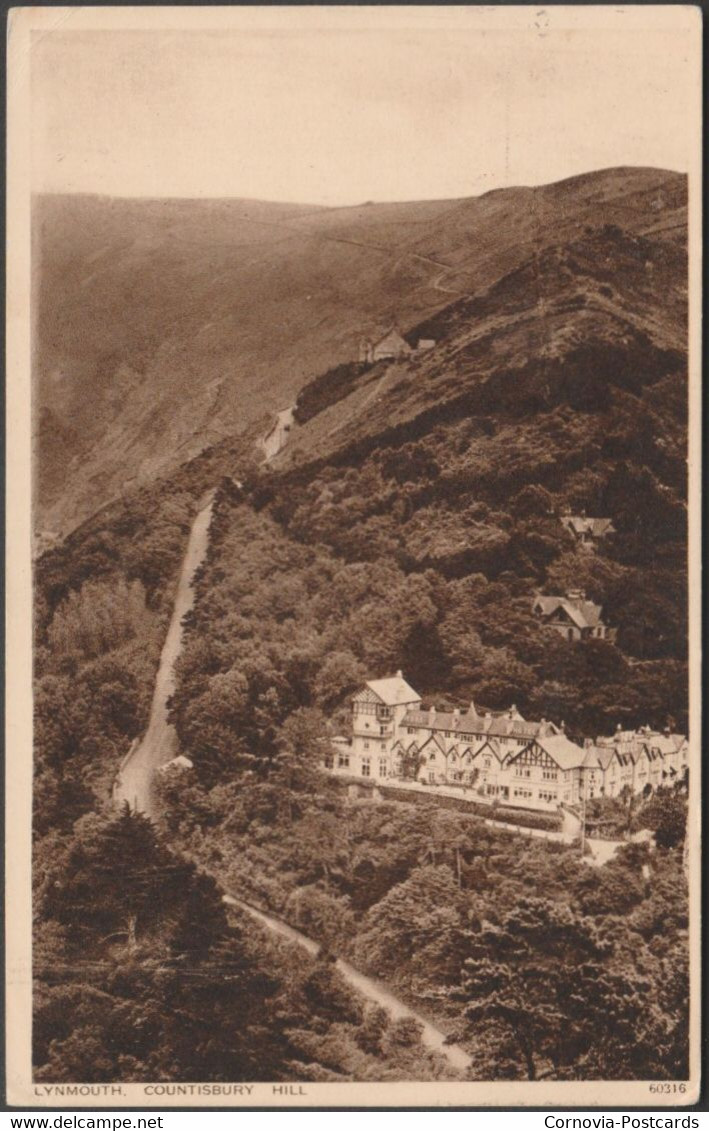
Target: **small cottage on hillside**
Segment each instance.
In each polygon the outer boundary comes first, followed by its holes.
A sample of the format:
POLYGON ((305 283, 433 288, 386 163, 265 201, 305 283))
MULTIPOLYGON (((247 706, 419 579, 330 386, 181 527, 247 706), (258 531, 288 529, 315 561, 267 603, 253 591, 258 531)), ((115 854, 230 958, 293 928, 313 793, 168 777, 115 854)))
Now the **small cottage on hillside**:
POLYGON ((567 512, 561 516, 560 520, 562 524, 574 538, 579 545, 592 547, 597 541, 616 531, 610 518, 588 518, 584 511, 579 515, 573 515, 567 512))
POLYGON ((591 638, 612 638, 612 633, 601 620, 602 607, 586 599, 584 589, 570 589, 565 596, 548 596, 536 595, 531 609, 544 625, 553 628, 569 641, 591 638))
POLYGON ((410 356, 414 351, 395 327, 390 327, 385 333, 375 340, 363 339, 360 345, 360 362, 368 362, 373 363, 381 360, 402 358, 410 356))

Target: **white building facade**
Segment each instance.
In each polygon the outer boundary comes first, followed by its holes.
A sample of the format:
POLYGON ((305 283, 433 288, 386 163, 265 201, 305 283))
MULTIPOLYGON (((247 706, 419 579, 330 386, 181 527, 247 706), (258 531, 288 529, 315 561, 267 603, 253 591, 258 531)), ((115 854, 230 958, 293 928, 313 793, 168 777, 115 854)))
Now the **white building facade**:
POLYGON ((648 728, 630 732, 617 731, 614 736, 579 745, 569 740, 562 728, 546 720, 531 722, 524 719, 514 706, 505 712, 479 711, 472 702, 467 711, 423 709, 420 696, 398 671, 394 677, 369 681, 352 699, 352 738, 334 738, 332 753, 325 759, 325 768, 338 775, 381 782, 416 781, 433 789, 440 785, 458 786, 467 794, 521 808, 553 812, 561 805, 575 806, 585 799, 642 792, 686 781, 689 747, 683 735, 653 732, 648 728))

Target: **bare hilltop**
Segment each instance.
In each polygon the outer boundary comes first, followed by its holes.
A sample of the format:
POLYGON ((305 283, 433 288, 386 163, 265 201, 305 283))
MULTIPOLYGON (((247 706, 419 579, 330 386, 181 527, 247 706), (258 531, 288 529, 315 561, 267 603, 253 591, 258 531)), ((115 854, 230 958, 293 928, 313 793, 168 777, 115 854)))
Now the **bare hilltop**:
MULTIPOLYGON (((500 286, 509 289, 509 302, 526 311, 514 334, 515 364, 539 351, 548 322, 540 280, 553 277, 560 249, 585 239, 588 255, 600 254, 609 229, 678 251, 686 239, 686 178, 679 174, 648 168, 618 168, 582 175, 547 187, 499 189, 471 199, 373 204, 333 209, 242 200, 118 199, 88 196, 42 196, 35 198, 33 220, 37 314, 35 349, 36 417, 39 471, 36 528, 64 535, 117 495, 166 474, 212 445, 262 427, 320 373, 357 358, 360 339, 395 324, 405 333, 416 326, 433 337, 446 334, 446 317, 460 321, 461 304, 477 303, 486 328, 479 364, 488 371, 494 365, 500 286)), ((674 280, 663 304, 655 304, 656 317, 665 323, 682 297, 674 280)), ((665 349, 675 347, 677 338, 666 325, 657 328, 665 349)), ((480 337, 474 304, 468 337, 480 337)), ((556 310, 556 336, 562 335, 563 310, 556 310)), ((575 312, 576 332, 585 332, 575 312)))

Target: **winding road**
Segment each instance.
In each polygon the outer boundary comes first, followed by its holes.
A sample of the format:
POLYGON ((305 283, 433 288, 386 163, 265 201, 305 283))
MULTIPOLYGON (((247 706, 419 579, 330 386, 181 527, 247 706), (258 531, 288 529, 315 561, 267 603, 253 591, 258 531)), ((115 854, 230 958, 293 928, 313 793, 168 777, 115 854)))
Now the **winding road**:
MULTIPOLYGON (((207 496, 193 523, 178 583, 172 615, 162 651, 154 689, 148 728, 140 741, 134 744, 120 766, 113 785, 113 799, 116 804, 128 803, 132 810, 152 817, 155 812, 153 785, 156 770, 179 754, 179 741, 175 728, 168 720, 168 702, 175 689, 175 664, 180 654, 183 640, 183 618, 193 608, 194 598, 192 581, 207 552, 214 497, 214 489, 207 496)), ((285 446, 292 426, 295 406, 290 406, 279 413, 272 427, 262 441, 266 464, 285 446)))
MULTIPOLYGON (((162 651, 153 694, 149 724, 143 738, 132 747, 119 769, 113 787, 113 798, 116 804, 128 803, 131 809, 152 818, 156 811, 153 784, 156 770, 179 754, 179 741, 175 728, 168 720, 168 701, 175 688, 175 664, 181 650, 183 639, 183 618, 192 609, 194 601, 193 579, 207 552, 214 496, 212 491, 206 503, 198 513, 193 523, 178 583, 172 615, 162 651)), ((335 966, 346 982, 367 1000, 383 1007, 393 1019, 414 1018, 422 1027, 421 1040, 426 1047, 443 1055, 457 1071, 466 1071, 472 1059, 459 1045, 446 1043, 446 1035, 406 1005, 377 980, 363 974, 343 959, 336 959, 335 966)), ((320 945, 278 918, 261 911, 231 895, 223 895, 224 902, 247 913, 273 933, 317 956, 320 945)), ((283 444, 288 436, 282 424, 292 422, 292 408, 278 415, 277 426, 283 444)), ((273 455, 266 450, 267 459, 273 455)))
MULTIPOLYGON (((349 985, 369 1001, 382 1007, 393 1019, 412 1018, 422 1026, 421 1041, 427 1048, 445 1056, 453 1067, 460 1071, 466 1071, 472 1063, 472 1059, 459 1045, 446 1043, 446 1035, 412 1009, 407 1006, 380 982, 362 973, 342 959, 336 959, 335 967, 349 985)), ((315 958, 320 950, 320 945, 283 921, 256 908, 230 895, 224 895, 224 902, 241 910, 259 922, 271 932, 302 948, 315 958)))
POLYGON ((175 688, 175 663, 181 651, 183 636, 183 617, 193 608, 194 594, 192 583, 195 572, 204 559, 207 550, 209 529, 212 515, 213 497, 212 492, 208 502, 198 513, 193 523, 179 579, 171 620, 162 651, 154 689, 148 728, 141 741, 132 748, 120 768, 113 786, 113 800, 120 804, 127 801, 132 810, 152 816, 154 812, 153 779, 157 768, 175 757, 179 751, 178 737, 173 725, 168 722, 168 701, 175 688))

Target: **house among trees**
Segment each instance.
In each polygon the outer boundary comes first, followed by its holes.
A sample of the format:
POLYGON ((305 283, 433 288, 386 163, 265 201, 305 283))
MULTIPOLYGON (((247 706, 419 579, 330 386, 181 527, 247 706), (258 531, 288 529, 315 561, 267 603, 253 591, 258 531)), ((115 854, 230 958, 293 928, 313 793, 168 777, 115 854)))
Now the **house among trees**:
POLYGON ((686 781, 688 744, 685 736, 653 732, 647 727, 585 742, 582 747, 568 738, 563 728, 543 719, 539 722, 526 721, 514 706, 503 712, 480 710, 472 702, 467 710, 437 711, 434 706, 424 710, 420 697, 398 671, 394 677, 369 681, 352 699, 352 739, 335 738, 323 765, 338 775, 384 782, 415 781, 434 790, 438 786, 453 785, 474 790, 479 796, 522 808, 552 812, 562 804, 576 805, 586 798, 648 792, 659 787, 686 781))
POLYGON ((337 767, 341 769, 354 768, 361 776, 383 778, 391 777, 393 748, 397 741, 399 729, 408 710, 420 707, 421 698, 404 679, 401 670, 394 677, 378 680, 368 681, 365 686, 352 700, 352 744, 342 745, 347 740, 341 740, 337 752, 337 767))
POLYGON ((586 599, 584 589, 569 589, 565 597, 536 595, 531 609, 544 625, 553 628, 569 641, 593 638, 613 640, 615 634, 613 630, 609 630, 601 619, 602 607, 586 599))
POLYGON ((567 512, 562 515, 560 520, 562 524, 572 535, 579 545, 593 547, 599 539, 615 532, 615 528, 610 518, 589 518, 583 510, 580 515, 573 515, 567 512))

